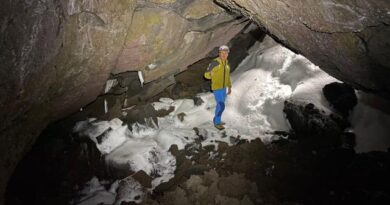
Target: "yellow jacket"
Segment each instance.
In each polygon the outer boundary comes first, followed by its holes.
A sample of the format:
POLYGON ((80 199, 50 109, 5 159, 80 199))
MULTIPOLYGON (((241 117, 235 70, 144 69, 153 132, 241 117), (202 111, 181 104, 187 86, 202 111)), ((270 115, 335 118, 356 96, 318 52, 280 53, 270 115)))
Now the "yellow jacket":
POLYGON ((228 87, 230 88, 231 86, 230 73, 230 67, 228 61, 223 61, 219 58, 216 58, 210 63, 208 68, 206 72, 204 73, 204 77, 207 79, 211 79, 211 88, 212 90, 216 90, 228 87))

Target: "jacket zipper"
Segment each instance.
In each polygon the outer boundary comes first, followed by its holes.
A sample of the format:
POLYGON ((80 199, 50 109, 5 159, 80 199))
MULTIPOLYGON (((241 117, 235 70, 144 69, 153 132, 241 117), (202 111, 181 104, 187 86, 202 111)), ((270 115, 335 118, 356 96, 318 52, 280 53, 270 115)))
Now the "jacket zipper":
POLYGON ((223 88, 225 88, 225 77, 226 73, 225 75, 226 65, 226 61, 225 64, 223 63, 222 62, 224 70, 223 81, 223 88))

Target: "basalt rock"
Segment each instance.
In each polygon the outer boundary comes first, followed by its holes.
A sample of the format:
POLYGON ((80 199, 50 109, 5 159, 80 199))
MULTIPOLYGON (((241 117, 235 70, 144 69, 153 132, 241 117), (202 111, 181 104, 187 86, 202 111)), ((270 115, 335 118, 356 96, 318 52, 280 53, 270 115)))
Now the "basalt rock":
POLYGON ((390 25, 390 2, 386 0, 362 0, 356 1, 334 0, 324 0, 314 1, 300 0, 296 1, 286 0, 215 0, 227 9, 243 14, 263 27, 283 44, 293 50, 302 54, 314 63, 333 76, 357 88, 367 90, 390 98, 390 83, 388 79, 390 75, 390 64, 388 58, 390 54, 390 25))
POLYGON ((97 1, 58 1, 54 0, 42 1, 10 1, 3 2, 0 11, 0 19, 1 25, 0 38, 0 76, 1 80, 0 93, 0 118, 2 122, 0 126, 0 174, 2 179, 0 183, 0 204, 2 204, 3 195, 7 181, 16 165, 23 155, 30 149, 36 138, 47 123, 65 116, 94 100, 102 90, 102 85, 108 77, 116 58, 119 53, 126 35, 126 30, 130 24, 135 6, 135 2, 130 0, 97 1))
POLYGON ((346 84, 342 83, 334 82, 335 83, 326 84, 328 85, 324 86, 322 90, 325 97, 332 106, 333 107, 344 116, 348 116, 349 112, 356 106, 358 101, 356 96, 355 91, 352 87, 346 84))
POLYGON ((289 101, 285 101, 284 109, 283 110, 286 115, 286 117, 290 124, 293 131, 298 135, 302 137, 335 137, 339 136, 343 133, 344 129, 348 127, 349 123, 344 119, 340 116, 333 114, 327 114, 315 107, 315 105, 311 103, 306 104, 304 103, 289 101))

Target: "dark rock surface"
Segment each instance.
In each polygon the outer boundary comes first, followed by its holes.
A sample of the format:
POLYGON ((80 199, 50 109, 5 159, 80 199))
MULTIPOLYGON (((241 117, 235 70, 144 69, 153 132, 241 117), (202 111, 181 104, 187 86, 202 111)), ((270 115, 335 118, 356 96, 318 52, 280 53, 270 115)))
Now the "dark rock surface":
POLYGON ((304 0, 293 1, 289 0, 215 0, 229 10, 243 14, 263 27, 283 44, 289 48, 303 55, 331 75, 358 88, 373 92, 390 98, 390 83, 388 79, 390 75, 390 65, 388 59, 390 55, 390 38, 390 0, 361 0, 357 1, 331 0, 308 1, 304 0))
POLYGON ((266 146, 259 140, 248 142, 244 141, 237 145, 230 147, 220 142, 218 151, 208 151, 204 148, 200 148, 197 153, 191 153, 192 159, 186 158, 188 152, 184 150, 171 152, 176 156, 178 164, 175 178, 169 182, 159 186, 152 196, 148 196, 143 204, 178 204, 246 204, 373 204, 386 204, 390 202, 390 194, 387 188, 390 178, 387 173, 390 169, 390 154, 385 152, 375 152, 363 154, 355 154, 353 149, 340 148, 328 143, 324 143, 322 149, 318 149, 316 142, 301 138, 304 140, 280 140, 266 146), (207 168, 202 173, 189 171, 202 165, 207 168))
POLYGON ((352 87, 346 84, 342 83, 334 82, 324 86, 322 90, 324 95, 327 100, 335 110, 342 114, 344 116, 348 116, 350 112, 357 105, 358 101, 355 91, 352 87))
POLYGON ((286 115, 286 117, 290 124, 292 129, 299 135, 323 135, 325 136, 340 135, 349 125, 348 121, 344 119, 340 116, 332 114, 327 114, 323 111, 316 108, 314 104, 310 103, 304 103, 289 101, 285 101, 284 109, 283 110, 286 115))

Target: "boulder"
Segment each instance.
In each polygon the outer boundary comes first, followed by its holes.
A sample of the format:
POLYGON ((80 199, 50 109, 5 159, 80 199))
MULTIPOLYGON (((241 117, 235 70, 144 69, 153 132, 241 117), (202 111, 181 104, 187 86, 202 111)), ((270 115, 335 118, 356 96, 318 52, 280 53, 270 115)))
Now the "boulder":
POLYGON ((322 90, 325 97, 332 107, 339 112, 344 116, 348 116, 348 115, 353 108, 357 105, 358 100, 354 89, 350 86, 344 83, 341 83, 336 82, 325 85, 322 90))
POLYGON ((284 108, 283 110, 286 115, 286 117, 290 124, 293 131, 298 135, 307 137, 308 136, 312 137, 317 136, 339 136, 343 133, 344 129, 348 127, 349 123, 338 115, 331 114, 327 114, 317 108, 311 103, 306 104, 301 102, 285 101, 284 108))

